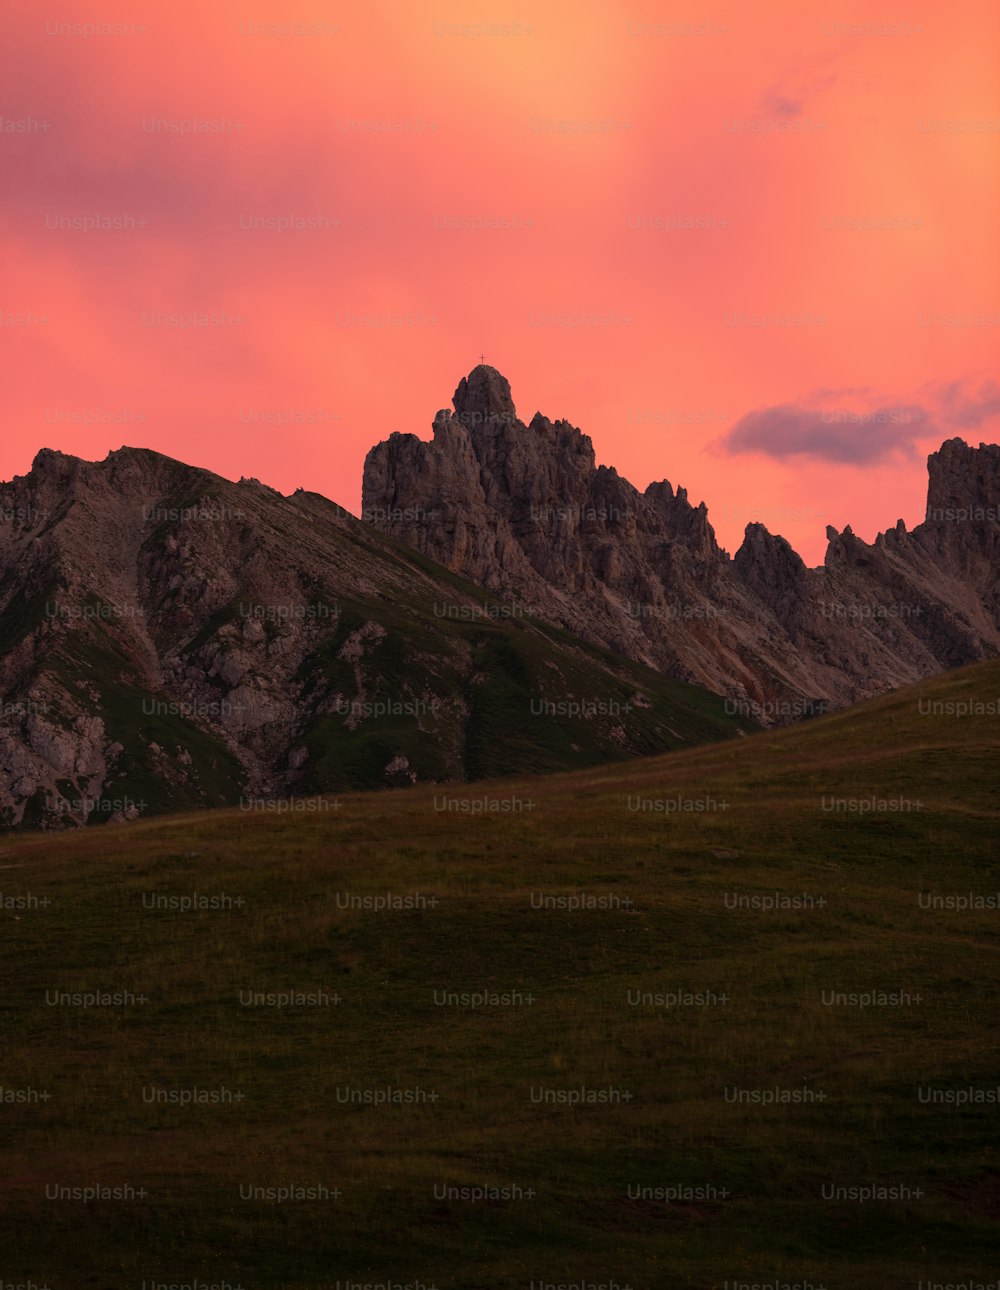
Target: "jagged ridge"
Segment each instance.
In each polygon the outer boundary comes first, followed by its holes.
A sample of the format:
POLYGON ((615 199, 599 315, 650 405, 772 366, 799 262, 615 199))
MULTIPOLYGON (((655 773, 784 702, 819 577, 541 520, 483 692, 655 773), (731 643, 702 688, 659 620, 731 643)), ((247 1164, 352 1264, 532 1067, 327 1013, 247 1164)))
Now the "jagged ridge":
POLYGON ((685 490, 662 480, 640 493, 611 468, 597 465, 591 439, 566 421, 552 422, 537 412, 528 426, 518 419, 505 377, 488 366, 478 366, 459 385, 451 410, 437 412, 430 443, 398 432, 369 451, 364 470, 363 515, 377 526, 449 567, 582 636, 678 677, 705 686, 771 722, 858 701, 938 671, 1000 653, 997 502, 1000 491, 1000 447, 949 440, 929 459, 928 518, 910 534, 901 521, 869 546, 851 532, 830 529, 824 568, 809 570, 785 540, 752 523, 735 558, 719 548, 704 505, 692 506, 685 490))
POLYGON ((252 479, 234 484, 151 451, 124 448, 96 464, 42 449, 29 474, 0 487, 0 825, 77 823, 261 798, 579 766, 735 734, 741 725, 715 697, 675 683, 516 613, 316 494, 301 491, 287 498, 252 479), (605 704, 571 719, 553 718, 547 706, 605 704))

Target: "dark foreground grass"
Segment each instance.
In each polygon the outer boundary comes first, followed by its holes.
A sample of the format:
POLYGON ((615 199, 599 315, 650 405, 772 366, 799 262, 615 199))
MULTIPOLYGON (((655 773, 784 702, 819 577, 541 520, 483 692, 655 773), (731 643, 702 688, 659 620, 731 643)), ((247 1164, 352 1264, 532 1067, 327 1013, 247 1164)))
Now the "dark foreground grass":
POLYGON ((997 703, 1000 665, 976 667, 806 726, 635 763, 535 780, 352 796, 282 817, 227 811, 6 843, 1 852, 0 1280, 52 1288, 187 1283, 330 1288, 350 1282, 457 1287, 509 1287, 551 1282, 696 1287, 761 1281, 886 1288, 991 1279, 1000 1211, 996 1091, 998 714, 926 713, 926 703, 997 703), (144 994, 124 1007, 55 1003, 57 991, 144 994), (201 894, 224 908, 150 909, 154 897, 201 894), (534 807, 472 814, 440 805, 486 798, 534 807), (991 897, 993 908, 927 908, 929 897, 991 897), (832 799, 896 800, 897 810, 829 810, 832 799), (314 995, 312 1004, 249 1004, 251 993, 314 995), (643 801, 681 798, 702 810, 635 810, 643 801), (56 1188, 127 1189, 88 1201, 56 1188), (404 908, 353 908, 389 894, 404 908), (590 898, 593 908, 558 907, 550 898, 590 898), (985 1092, 930 1102, 926 1090, 985 1092), (284 1201, 253 1188, 304 1189, 284 1201), (889 1189, 871 1200, 833 1189, 889 1189), (507 996, 475 1007, 462 994, 507 996))

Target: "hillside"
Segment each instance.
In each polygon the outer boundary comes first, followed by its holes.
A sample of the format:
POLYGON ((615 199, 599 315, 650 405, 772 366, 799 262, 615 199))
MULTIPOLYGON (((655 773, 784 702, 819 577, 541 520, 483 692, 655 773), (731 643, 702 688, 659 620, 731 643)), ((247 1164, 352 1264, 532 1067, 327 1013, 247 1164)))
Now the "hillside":
POLYGON ((284 496, 252 479, 234 483, 150 451, 123 449, 94 464, 43 449, 28 475, 0 486, 0 826, 65 826, 310 793, 562 769, 664 751, 757 728, 716 696, 668 678, 534 619, 518 604, 503 603, 312 493, 284 496))
POLYGON ((4 1174, 0 1234, 5 1279, 69 1288, 179 1281, 307 1288, 349 1281, 494 1288, 583 1281, 646 1288, 776 1281, 881 1287, 990 1279, 1000 1198, 995 1104, 996 954, 1000 664, 986 662, 799 726, 660 757, 547 777, 341 796, 297 813, 204 812, 61 836, 7 838, 0 849, 5 1089, 47 1095, 0 1103, 4 1174), (129 1200, 46 1199, 46 1187, 135 1187, 129 1200), (78 1006, 73 993, 133 991, 125 1006, 78 1006), (286 1201, 253 1188, 303 1188, 286 1201))

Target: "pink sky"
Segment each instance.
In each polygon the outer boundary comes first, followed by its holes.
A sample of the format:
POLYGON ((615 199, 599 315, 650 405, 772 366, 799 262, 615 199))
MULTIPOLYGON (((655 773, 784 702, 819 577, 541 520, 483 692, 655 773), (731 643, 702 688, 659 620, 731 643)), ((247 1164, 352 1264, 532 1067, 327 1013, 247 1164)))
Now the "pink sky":
POLYGON ((156 5, 6 0, 1 60, 0 479, 25 472, 40 446, 98 459, 124 443, 153 448, 228 476, 253 475, 285 491, 311 487, 358 511, 364 453, 395 429, 428 436, 431 419, 482 354, 509 378, 520 416, 566 417, 593 437, 598 458, 641 487, 664 477, 706 503, 721 543, 735 551, 747 521, 762 520, 814 563, 822 560, 827 522, 871 537, 901 516, 911 526, 923 516, 926 453, 957 433, 974 443, 997 440, 1000 395, 995 364, 1000 326, 1000 11, 992 0, 941 4, 804 6, 796 0, 666 6, 646 2, 427 5, 421 2, 156 5), (50 226, 100 215, 135 223, 124 230, 50 226), (285 231, 243 225, 281 216, 328 225, 285 231), (221 326, 163 324, 191 314, 221 315, 221 326), (118 34, 75 34, 71 24, 121 24, 118 34), (267 24, 313 24, 309 34, 276 34, 267 24), (195 119, 226 128, 181 133, 195 119))

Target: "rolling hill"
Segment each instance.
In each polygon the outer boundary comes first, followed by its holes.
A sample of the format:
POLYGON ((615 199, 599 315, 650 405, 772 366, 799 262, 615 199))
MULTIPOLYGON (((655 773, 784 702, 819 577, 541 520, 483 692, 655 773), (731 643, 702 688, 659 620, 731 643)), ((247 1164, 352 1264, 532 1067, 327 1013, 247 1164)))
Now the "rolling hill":
POLYGON ((208 811, 65 835, 9 837, 0 848, 4 1059, 0 1138, 4 1163, 0 1234, 5 1279, 64 1287, 141 1285, 142 1280, 301 1288, 350 1282, 497 1288, 556 1282, 646 1287, 769 1283, 902 1287, 990 1279, 1000 1198, 996 1121, 997 878, 1000 664, 982 663, 802 725, 659 757, 554 775, 338 796, 283 812, 208 811))

